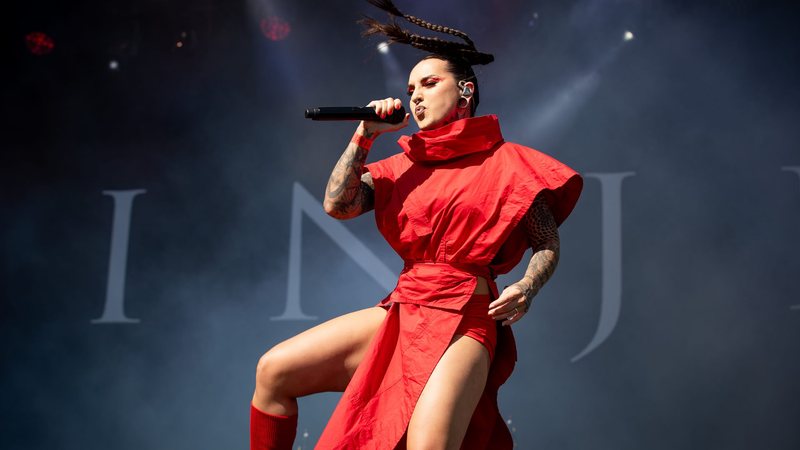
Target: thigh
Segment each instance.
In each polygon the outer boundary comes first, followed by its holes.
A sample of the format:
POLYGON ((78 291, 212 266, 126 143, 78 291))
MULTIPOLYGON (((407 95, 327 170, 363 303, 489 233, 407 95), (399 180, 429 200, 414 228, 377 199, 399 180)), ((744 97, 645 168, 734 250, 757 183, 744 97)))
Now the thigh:
POLYGON ((380 307, 372 307, 334 318, 301 333, 273 347, 265 356, 280 366, 283 394, 295 398, 314 393, 329 391, 344 391, 362 358, 374 335, 386 316, 386 310, 380 307))
POLYGON ((424 448, 458 449, 465 434, 475 408, 484 390, 489 370, 490 363, 487 349, 478 341, 469 337, 457 335, 435 367, 417 402, 408 427, 407 444, 409 449, 424 448))

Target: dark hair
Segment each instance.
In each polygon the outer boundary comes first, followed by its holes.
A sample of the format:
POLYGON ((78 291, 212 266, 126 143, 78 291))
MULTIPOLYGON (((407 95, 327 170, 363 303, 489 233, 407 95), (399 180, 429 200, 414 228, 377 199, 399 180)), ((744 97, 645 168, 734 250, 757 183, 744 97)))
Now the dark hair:
POLYGON ((442 59, 448 63, 448 69, 454 76, 457 82, 464 80, 473 82, 475 86, 472 97, 471 112, 473 116, 479 100, 477 79, 471 66, 477 64, 485 65, 491 63, 494 59, 493 55, 486 53, 479 52, 467 34, 459 30, 431 23, 419 18, 402 13, 390 0, 367 0, 373 5, 387 12, 394 17, 400 17, 418 26, 437 32, 453 35, 462 39, 464 43, 451 41, 414 34, 398 25, 393 19, 388 23, 382 23, 369 17, 365 17, 359 22, 367 27, 363 35, 383 34, 388 37, 390 43, 399 43, 406 44, 431 53, 420 60, 431 59, 442 59))
POLYGON ((431 59, 440 59, 446 61, 448 70, 454 77, 457 83, 461 81, 468 81, 474 83, 474 88, 472 91, 472 101, 470 105, 470 110, 471 116, 474 116, 479 102, 479 90, 477 78, 470 64, 463 59, 446 55, 434 54, 429 54, 419 60, 421 61, 431 59))

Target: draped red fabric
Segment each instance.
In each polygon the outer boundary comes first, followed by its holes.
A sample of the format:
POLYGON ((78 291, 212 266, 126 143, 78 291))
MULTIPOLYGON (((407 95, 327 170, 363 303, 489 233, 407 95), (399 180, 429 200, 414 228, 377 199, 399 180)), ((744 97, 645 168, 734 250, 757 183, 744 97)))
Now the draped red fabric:
MULTIPOLYGON (((470 300, 479 276, 487 278, 493 298, 498 296, 495 276, 507 272, 518 264, 528 246, 526 236, 516 227, 538 194, 545 192, 556 221, 560 225, 572 211, 582 188, 582 178, 566 165, 536 150, 504 141, 495 115, 458 120, 438 129, 401 137, 399 143, 404 152, 366 166, 375 184, 375 217, 379 229, 387 241, 406 263, 395 288, 380 304, 388 309, 388 314, 334 412, 316 447, 320 449, 385 449, 402 448, 406 429, 417 400, 433 369, 447 347, 463 318, 464 307, 470 300)), ((497 326, 497 344, 486 387, 470 423, 462 450, 511 449, 514 443, 498 409, 497 392, 513 371, 517 355, 510 327, 497 326)))

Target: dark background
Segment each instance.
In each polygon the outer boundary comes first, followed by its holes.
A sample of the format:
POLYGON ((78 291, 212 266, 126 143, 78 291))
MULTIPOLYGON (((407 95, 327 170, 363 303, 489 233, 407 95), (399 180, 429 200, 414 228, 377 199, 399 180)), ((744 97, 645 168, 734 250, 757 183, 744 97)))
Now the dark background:
MULTIPOLYGON (((376 303, 386 292, 319 227, 304 220, 301 300, 312 321, 274 321, 286 304, 292 188, 296 182, 320 199, 328 175, 355 126, 303 120, 302 109, 319 105, 357 105, 389 95, 405 99, 403 85, 420 52, 396 46, 385 56, 375 51, 377 40, 360 39, 356 20, 364 13, 385 17, 364 1, 215 0, 54 2, 10 2, 2 18, 2 130, 0 158, 0 446, 4 449, 247 449, 248 410, 257 358, 269 347, 327 318, 376 303), (124 307, 137 324, 91 324, 103 313, 114 202, 102 190, 147 189, 133 204, 124 307), (273 42, 261 31, 260 20, 275 15, 292 27, 286 38, 273 42), (25 35, 44 31, 56 44, 48 55, 35 55, 26 46, 25 35)), ((601 308, 601 193, 599 181, 588 177, 581 201, 562 229, 561 267, 523 321, 514 326, 520 354, 516 372, 501 392, 501 407, 520 449, 800 449, 800 351, 800 235, 800 176, 783 168, 799 166, 800 59, 798 7, 789 2, 626 0, 397 1, 406 12, 467 31, 482 50, 495 53, 496 63, 478 69, 482 97, 479 113, 499 115, 506 139, 542 150, 584 173, 632 172, 622 190, 622 309, 614 332, 598 349, 572 363, 594 334, 601 308), (626 29, 636 38, 622 42, 626 29)), ((297 446, 312 448, 338 397, 326 393, 302 400, 297 446)), ((369 214, 344 224, 395 271, 402 265, 380 237, 369 214)), ((389 135, 376 143, 371 161, 398 151, 389 135)), ((522 266, 499 282, 520 277, 522 266)))

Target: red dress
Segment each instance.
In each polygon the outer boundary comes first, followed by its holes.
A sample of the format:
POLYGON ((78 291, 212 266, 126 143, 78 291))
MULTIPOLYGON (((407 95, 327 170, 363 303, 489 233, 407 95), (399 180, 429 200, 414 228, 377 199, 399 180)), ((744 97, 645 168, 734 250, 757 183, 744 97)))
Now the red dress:
MULTIPOLYGON (((550 157, 530 148, 503 141, 496 115, 459 120, 438 129, 401 137, 399 143, 404 152, 366 166, 375 184, 375 215, 378 228, 389 243, 406 262, 396 287, 380 304, 388 309, 388 313, 343 395, 317 444, 316 449, 391 449, 404 447, 404 435, 416 402, 434 367, 446 349, 463 318, 479 276, 488 279, 493 299, 499 296, 494 277, 507 272, 518 264, 529 245, 526 236, 517 226, 539 192, 548 191, 551 211, 557 223, 561 224, 573 209, 582 188, 582 179, 575 171, 550 157)), ((490 322, 497 330, 497 344, 486 387, 470 423, 462 449, 511 449, 514 443, 497 407, 497 391, 512 372, 516 359, 514 339, 510 328, 490 322)))

